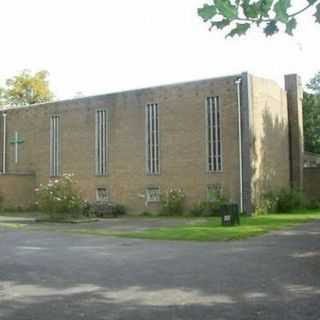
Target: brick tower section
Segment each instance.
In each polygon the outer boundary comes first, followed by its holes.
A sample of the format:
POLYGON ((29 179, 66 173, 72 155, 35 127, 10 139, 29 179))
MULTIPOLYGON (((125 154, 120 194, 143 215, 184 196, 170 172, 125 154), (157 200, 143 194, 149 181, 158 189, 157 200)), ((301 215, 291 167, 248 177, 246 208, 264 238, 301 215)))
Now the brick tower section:
POLYGON ((301 78, 295 74, 285 75, 285 88, 287 92, 288 108, 289 129, 290 163, 290 167, 291 187, 301 191, 303 187, 303 169, 304 147, 303 115, 303 92, 301 78))

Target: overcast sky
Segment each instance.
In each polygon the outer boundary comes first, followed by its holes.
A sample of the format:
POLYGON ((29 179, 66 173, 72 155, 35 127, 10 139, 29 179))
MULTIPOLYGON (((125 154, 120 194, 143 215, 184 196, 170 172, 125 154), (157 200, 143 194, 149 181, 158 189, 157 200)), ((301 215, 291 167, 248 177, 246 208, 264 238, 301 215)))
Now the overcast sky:
MULTIPOLYGON (((58 99, 70 98, 80 91, 86 95, 101 94, 115 91, 232 74, 244 71, 248 71, 260 76, 271 78, 282 84, 283 73, 300 73, 304 80, 308 80, 316 71, 320 70, 320 24, 315 24, 311 12, 303 15, 299 28, 294 37, 283 35, 266 39, 262 33, 257 30, 244 37, 225 41, 223 32, 209 32, 207 27, 197 15, 196 10, 206 0, 33 0, 1 0, 0 17, 1 42, 0 51, 0 83, 24 69, 35 71, 46 68, 50 73, 50 84, 58 99)), ((307 1, 296 1, 302 4, 307 1)))

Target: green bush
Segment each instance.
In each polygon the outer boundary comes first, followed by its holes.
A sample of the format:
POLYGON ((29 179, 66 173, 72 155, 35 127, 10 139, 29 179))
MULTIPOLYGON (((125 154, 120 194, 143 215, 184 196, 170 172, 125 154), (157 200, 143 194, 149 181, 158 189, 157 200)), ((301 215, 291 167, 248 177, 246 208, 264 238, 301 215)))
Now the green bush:
POLYGON ((54 180, 50 179, 48 185, 40 185, 40 187, 35 190, 37 199, 36 204, 41 212, 48 215, 52 219, 63 219, 69 217, 77 217, 81 216, 86 204, 82 199, 78 191, 75 186, 73 179, 73 175, 69 174, 65 174, 59 178, 54 180))
POLYGON ((227 199, 226 199, 222 196, 218 196, 215 200, 209 201, 201 201, 197 204, 194 205, 190 211, 190 216, 201 217, 199 216, 205 217, 216 216, 214 217, 220 216, 220 210, 221 206, 228 203, 227 199))
POLYGON ((160 207, 161 205, 160 215, 166 216, 177 215, 182 215, 184 211, 185 196, 184 192, 180 189, 170 189, 165 193, 160 195, 160 207))
POLYGON ((97 201, 93 202, 87 203, 86 204, 83 211, 85 216, 89 217, 106 218, 112 217, 116 217, 127 214, 127 212, 126 207, 120 204, 114 204, 110 202, 106 202, 97 201))
POLYGON ((315 199, 308 201, 306 207, 308 209, 319 209, 320 207, 320 201, 318 200, 313 200, 315 199))
POLYGON ((293 190, 281 190, 279 196, 277 206, 277 212, 290 212, 296 209, 306 208, 306 201, 303 193, 299 191, 293 190))
POLYGON ((26 212, 33 213, 37 211, 38 209, 38 205, 37 207, 34 203, 33 205, 27 206, 21 207, 23 206, 17 206, 1 207, 0 205, 0 210, 1 212, 12 213, 22 213, 26 212))
POLYGON ((125 206, 121 204, 115 204, 113 205, 112 206, 112 212, 114 216, 122 216, 127 214, 127 210, 125 206))
POLYGON ((188 215, 189 217, 189 215, 195 217, 200 217, 204 215, 204 202, 200 202, 198 203, 193 205, 193 206, 190 211, 188 215))
POLYGON ((263 195, 261 202, 257 209, 257 213, 283 213, 290 212, 307 207, 307 202, 304 195, 301 191, 286 189, 281 189, 280 191, 274 192, 269 192, 263 195))
POLYGON ((151 213, 153 212, 148 211, 145 211, 141 212, 140 216, 145 217, 152 217, 156 215, 156 214, 151 213))

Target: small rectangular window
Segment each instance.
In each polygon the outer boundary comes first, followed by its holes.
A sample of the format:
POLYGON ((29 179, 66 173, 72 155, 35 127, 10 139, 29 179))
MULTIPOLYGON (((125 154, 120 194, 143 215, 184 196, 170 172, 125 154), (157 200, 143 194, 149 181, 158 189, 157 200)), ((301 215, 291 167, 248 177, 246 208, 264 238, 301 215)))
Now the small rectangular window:
POLYGON ((109 202, 110 200, 110 196, 109 192, 106 188, 102 187, 100 187, 96 189, 96 200, 100 202, 109 202))
POLYGON ((58 115, 52 115, 50 118, 50 175, 51 177, 60 176, 61 174, 61 143, 60 116, 58 115))
POLYGON ((146 138, 146 170, 147 174, 152 175, 156 175, 160 174, 160 157, 159 134, 159 108, 158 104, 147 104, 145 110, 145 120, 146 126, 145 124, 146 138))
POLYGON ((218 184, 214 184, 212 185, 208 185, 207 191, 207 195, 208 201, 212 201, 213 202, 221 199, 223 195, 223 190, 222 185, 218 184))
POLYGON ((207 156, 208 164, 207 162, 209 172, 217 172, 222 171, 223 167, 222 150, 221 127, 221 114, 219 97, 208 97, 206 101, 206 120, 207 142, 207 156))
POLYGON ((108 149, 108 114, 107 110, 97 110, 96 113, 96 176, 106 176, 107 174, 108 149))
POLYGON ((146 202, 150 203, 151 202, 160 202, 160 187, 148 187, 146 190, 146 202))

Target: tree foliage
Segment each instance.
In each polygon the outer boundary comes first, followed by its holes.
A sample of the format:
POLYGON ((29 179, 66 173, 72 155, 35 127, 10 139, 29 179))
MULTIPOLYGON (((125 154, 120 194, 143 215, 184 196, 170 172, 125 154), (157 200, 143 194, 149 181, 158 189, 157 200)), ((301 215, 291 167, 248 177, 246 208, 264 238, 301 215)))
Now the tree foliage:
POLYGON ((32 74, 29 70, 25 70, 13 78, 7 79, 5 88, 0 88, 0 103, 9 105, 18 106, 23 106, 46 102, 53 100, 53 93, 50 91, 48 79, 48 72, 44 70, 32 74))
POLYGON ((306 87, 314 93, 304 93, 303 106, 304 125, 305 143, 305 150, 311 152, 320 153, 320 72, 318 72, 309 82, 306 87))
POLYGON ((304 96, 303 105, 304 124, 305 146, 305 150, 311 152, 320 153, 320 96, 304 92, 304 96))
POLYGON ((309 82, 306 86, 307 86, 307 88, 315 94, 320 95, 320 72, 318 72, 309 82))
POLYGON ((294 7, 291 0, 212 0, 206 3, 202 7, 198 9, 198 15, 206 22, 210 24, 210 31, 212 28, 223 29, 228 29, 226 37, 229 37, 245 35, 252 26, 257 26, 263 29, 266 36, 271 36, 282 30, 287 34, 292 35, 298 24, 297 16, 301 15, 305 10, 314 9, 314 14, 315 22, 320 24, 320 0, 300 0, 301 7, 294 7))
POLYGON ((5 96, 5 92, 4 88, 1 88, 0 86, 0 107, 4 105, 5 105, 5 100, 6 102, 5 96))

